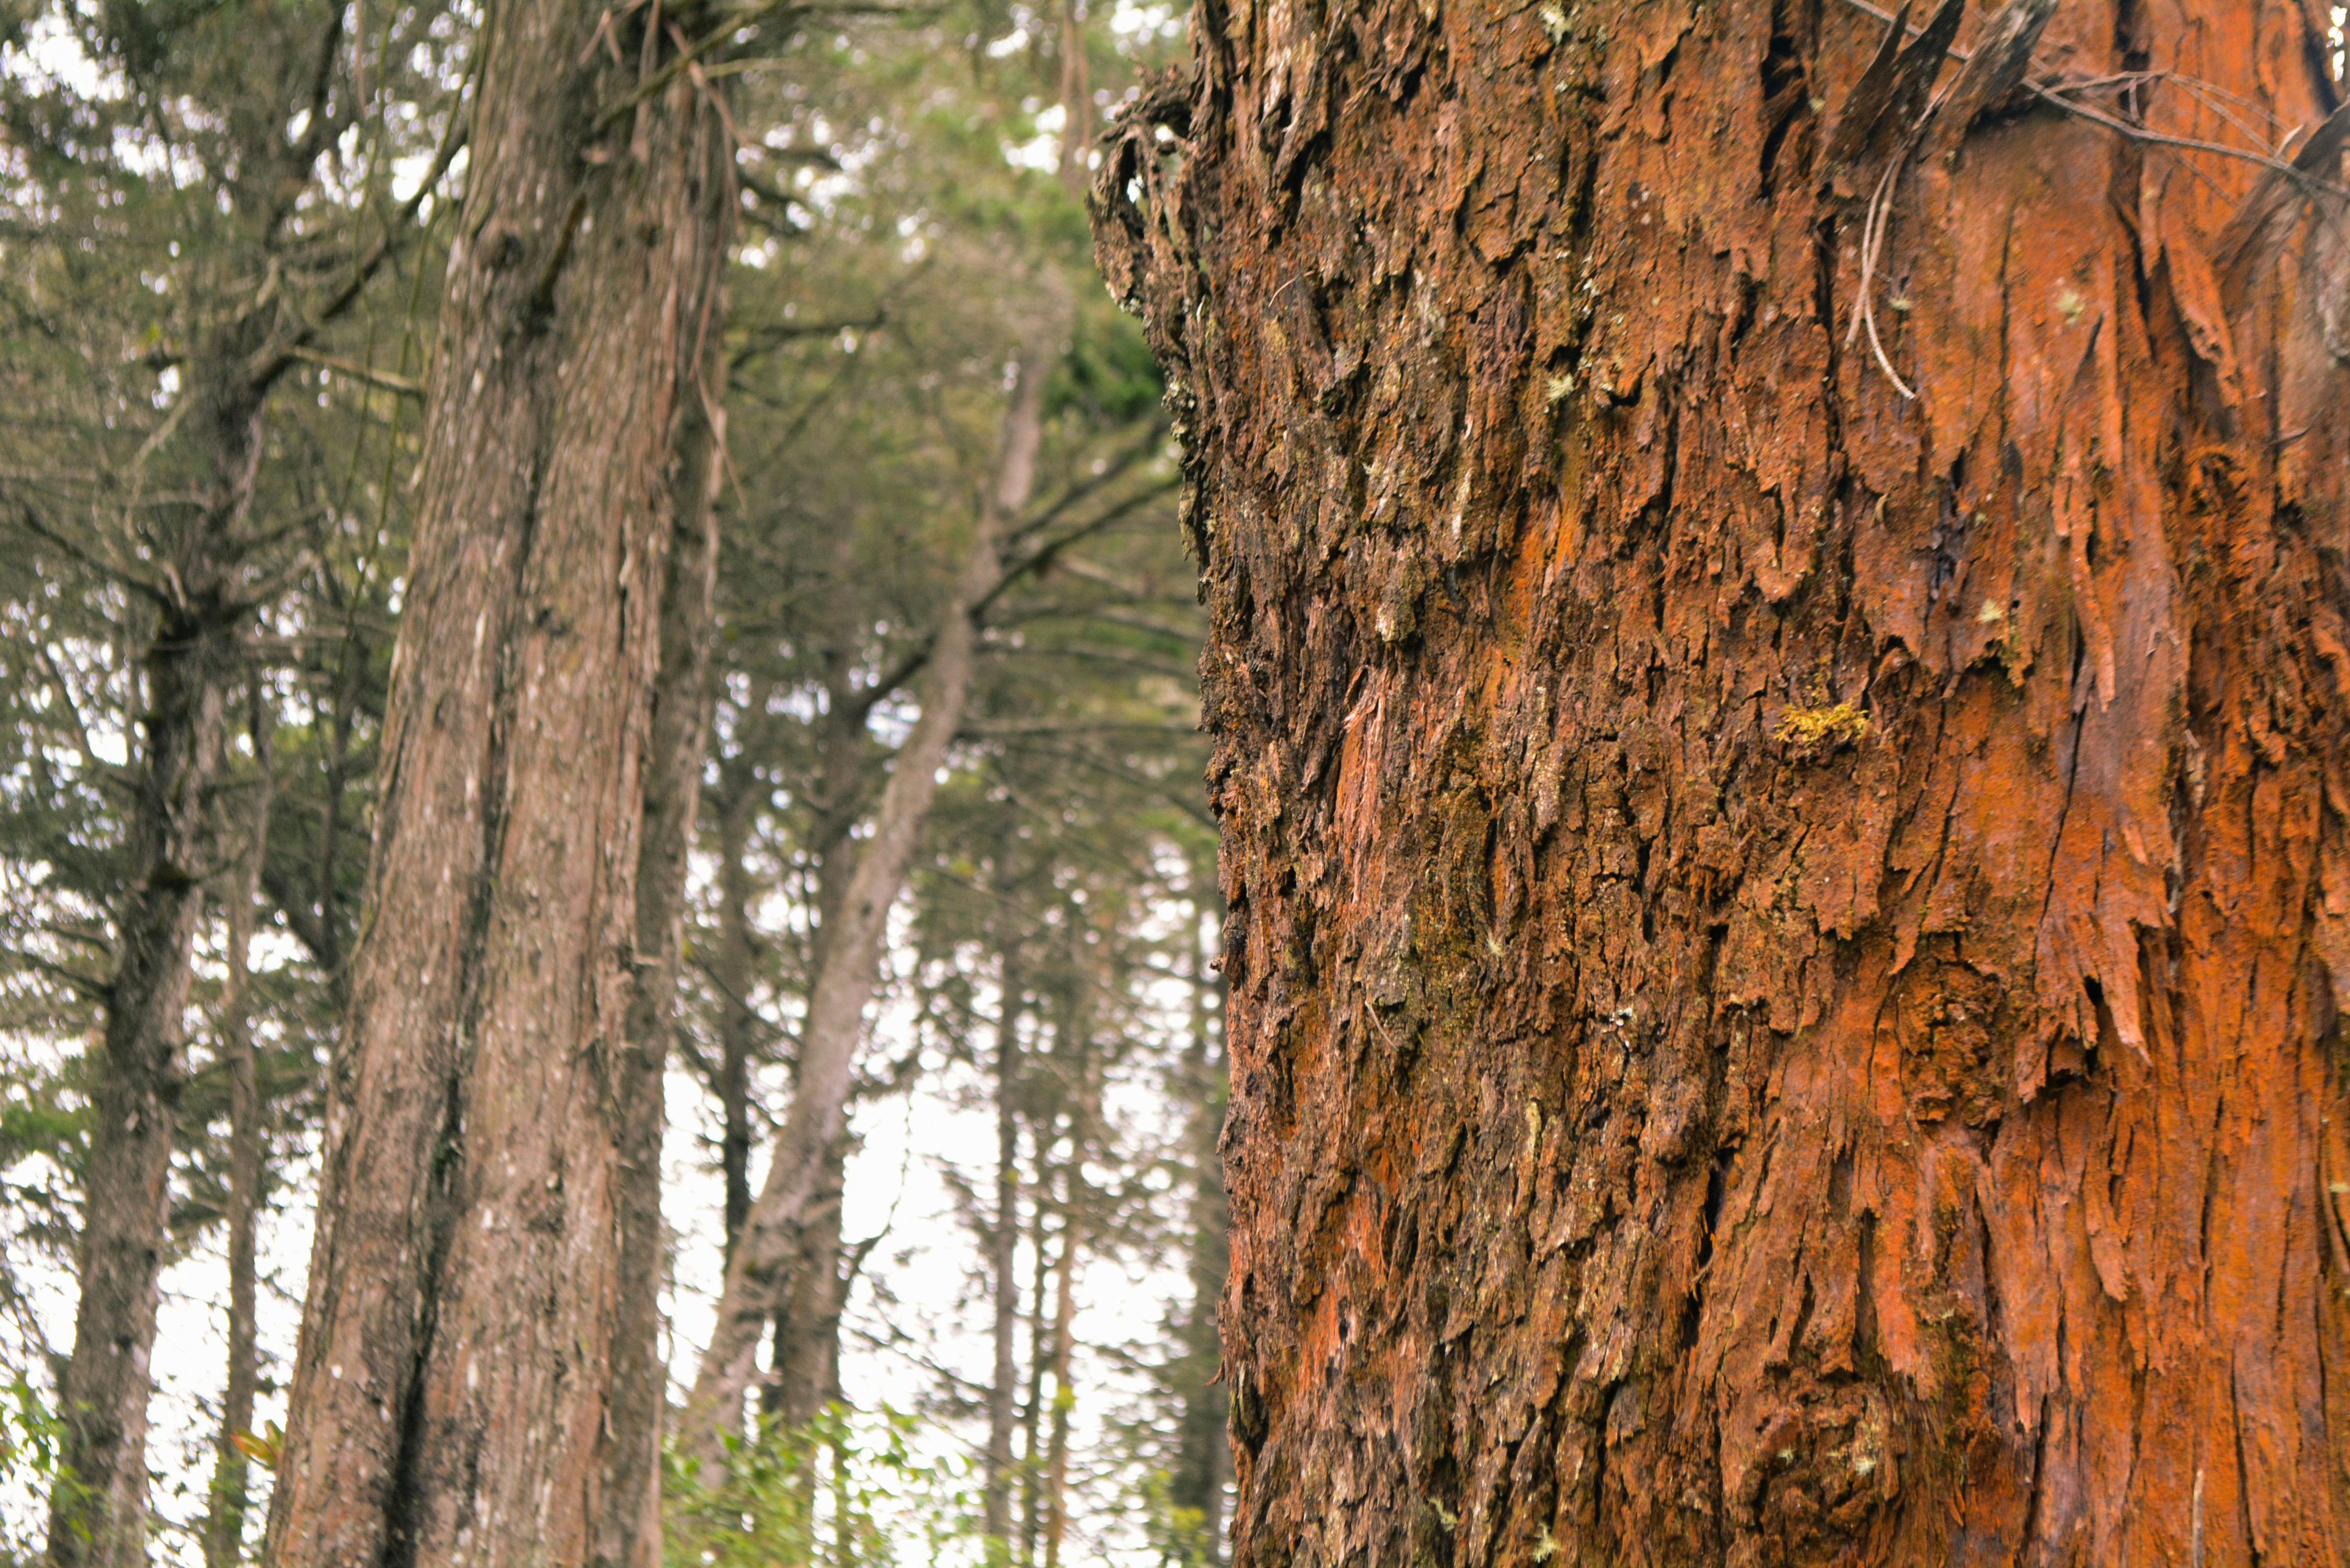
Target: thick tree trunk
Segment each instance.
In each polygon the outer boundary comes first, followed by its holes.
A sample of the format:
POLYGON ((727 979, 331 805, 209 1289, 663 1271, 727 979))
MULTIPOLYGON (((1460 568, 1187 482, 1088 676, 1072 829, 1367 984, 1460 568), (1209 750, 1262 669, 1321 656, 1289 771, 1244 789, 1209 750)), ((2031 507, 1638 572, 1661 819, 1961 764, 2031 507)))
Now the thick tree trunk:
POLYGON ((219 1434, 202 1537, 206 1568, 232 1568, 242 1560, 248 1497, 248 1459, 236 1439, 251 1431, 258 1381, 257 1320, 257 1222, 263 1200, 263 1133, 252 1028, 249 963, 254 916, 259 904, 261 871, 266 854, 274 784, 271 696, 256 674, 249 683, 249 731, 255 763, 252 819, 242 861, 227 889, 226 971, 218 1026, 221 1053, 228 1081, 230 1118, 227 1236, 228 1286, 227 1362, 219 1434))
POLYGON ((2067 70, 2095 114, 2233 146, 2272 114, 2310 173, 2340 183, 2342 136, 2321 13, 2261 1, 2014 7, 1908 46, 1846 2, 1459 6, 1383 0, 1367 9, 1203 5, 1192 78, 1149 92, 1096 187, 1105 265, 1149 320, 1184 422, 1212 642, 1202 661, 1230 919, 1232 1267, 1225 1304, 1244 1564, 2349 1562, 2350 1149, 2338 1002, 2350 973, 2345 284, 2338 207, 2250 162, 2137 141, 2014 87, 2067 70))
POLYGON ((577 1563, 596 1553, 616 1472, 613 1394, 620 1317, 630 1008, 639 992, 637 881, 654 742, 651 695, 663 649, 660 615, 689 425, 721 390, 704 380, 729 213, 731 142, 719 108, 645 22, 543 0, 496 8, 484 26, 468 183, 432 385, 418 521, 384 740, 383 797, 332 1103, 310 1285, 270 1529, 269 1559, 285 1568, 468 1561, 577 1563))

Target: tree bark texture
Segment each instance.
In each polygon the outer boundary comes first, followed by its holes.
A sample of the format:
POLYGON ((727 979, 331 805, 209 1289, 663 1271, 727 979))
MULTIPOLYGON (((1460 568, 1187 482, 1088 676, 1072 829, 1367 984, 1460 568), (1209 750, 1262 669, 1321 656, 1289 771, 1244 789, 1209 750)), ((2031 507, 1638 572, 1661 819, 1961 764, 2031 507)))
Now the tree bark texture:
POLYGON ((249 835, 242 862, 226 890, 225 980, 218 1027, 221 1054, 228 1080, 230 1124, 226 1252, 228 1267, 227 1357, 219 1434, 203 1534, 205 1568, 234 1568, 243 1560, 250 1461, 236 1439, 251 1431, 258 1384, 257 1308, 257 1225, 263 1204, 264 1146, 252 1023, 249 961, 255 915, 260 906, 262 864, 265 860, 275 783, 271 694, 256 673, 248 680, 249 729, 255 768, 249 835))
POLYGON ((1230 918, 1232 1258, 1224 1315, 1244 1564, 2349 1563, 2350 1149, 2338 1001, 2350 978, 2345 256, 2336 200, 2246 160, 2146 142, 2132 127, 2238 148, 2272 116, 2304 175, 2340 184, 2343 136, 2322 13, 2263 0, 2022 1, 1988 20, 1948 10, 1909 41, 1844 0, 1323 6, 1206 0, 1190 75, 1157 84, 1113 140, 1097 190, 1097 232, 1112 286, 1146 315, 1183 426, 1211 641, 1202 662, 1230 918))
MULTIPOLYGON (((716 400, 724 369, 718 333, 705 335, 698 377, 711 397, 687 401, 677 451, 672 531, 660 611, 659 667, 649 727, 635 897, 634 972, 618 1086, 620 1124, 616 1193, 619 1226, 618 1321, 612 1357, 602 1526, 594 1560, 607 1568, 660 1568, 661 1561, 660 1452, 668 1400, 660 1298, 668 1262, 661 1209, 665 1081, 683 954, 686 886, 698 809, 712 693, 710 667, 718 539, 715 505, 725 461, 723 409, 716 400)), ((716 199, 731 222, 733 204, 723 165, 716 199)))
POLYGON ((614 1475, 623 1261, 630 1245, 620 1165, 641 1133, 629 1106, 631 1006, 639 993, 638 898, 646 797, 659 769, 652 693, 663 652, 662 603, 681 491, 692 490, 687 425, 710 416, 721 389, 704 379, 723 259, 732 147, 719 106, 645 22, 548 0, 521 0, 484 22, 468 180, 432 376, 417 524, 383 746, 384 783, 343 1047, 334 1068, 319 1221, 269 1536, 269 1560, 286 1568, 421 1563, 581 1563, 594 1554, 614 1475))

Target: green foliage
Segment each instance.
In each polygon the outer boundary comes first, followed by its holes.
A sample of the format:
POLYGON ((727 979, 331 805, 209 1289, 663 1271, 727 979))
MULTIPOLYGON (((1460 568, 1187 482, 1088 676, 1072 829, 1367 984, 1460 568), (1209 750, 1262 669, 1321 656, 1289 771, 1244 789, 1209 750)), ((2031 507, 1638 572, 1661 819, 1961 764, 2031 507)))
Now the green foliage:
POLYGON ((933 1563, 948 1542, 969 1539, 975 1530, 971 1493, 961 1466, 921 1454, 922 1440, 936 1437, 912 1417, 885 1408, 862 1417, 835 1403, 805 1426, 788 1428, 763 1419, 754 1440, 732 1446, 730 1472, 717 1488, 705 1487, 694 1466, 671 1451, 664 1480, 665 1561, 704 1568, 875 1568, 933 1563))
MULTIPOLYGON (((0 1386, 0 1496, 47 1497, 58 1487, 72 1489, 75 1482, 61 1468, 63 1425, 38 1389, 20 1372, 0 1386)), ((44 1545, 31 1518, 18 1519, 0 1508, 0 1567, 42 1561, 44 1545)))

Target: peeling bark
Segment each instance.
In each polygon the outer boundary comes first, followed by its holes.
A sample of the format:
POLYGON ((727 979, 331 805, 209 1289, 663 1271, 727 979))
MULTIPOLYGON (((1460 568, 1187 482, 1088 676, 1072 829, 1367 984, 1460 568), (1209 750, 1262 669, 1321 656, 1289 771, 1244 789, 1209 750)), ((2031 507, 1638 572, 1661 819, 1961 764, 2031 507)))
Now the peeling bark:
POLYGON ((2242 145, 2232 114, 2315 131, 2335 107, 2320 19, 2274 0, 2038 6, 1963 25, 1927 58, 1848 5, 1201 5, 1191 74, 1154 84, 1110 142, 1095 203, 1105 270, 1149 325, 1187 443, 1190 528, 1213 624, 1202 667, 1230 910, 1232 1263, 1223 1317, 1239 1485, 1239 1563, 2348 1563, 2350 1166, 2338 999, 2350 979, 2350 649, 2340 213, 2246 161, 2150 143, 2057 109, 2033 83, 2165 71, 2080 101, 2178 138, 2242 145), (2259 234, 2256 267, 2221 239, 2259 234))

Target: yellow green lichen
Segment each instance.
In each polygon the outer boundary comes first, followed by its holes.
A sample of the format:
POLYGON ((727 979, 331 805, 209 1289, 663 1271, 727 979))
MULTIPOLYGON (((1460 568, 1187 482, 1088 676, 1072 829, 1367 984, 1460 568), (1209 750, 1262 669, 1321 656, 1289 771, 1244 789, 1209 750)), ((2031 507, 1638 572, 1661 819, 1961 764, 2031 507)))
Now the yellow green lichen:
POLYGON ((1870 718, 1848 700, 1831 706, 1811 707, 1790 706, 1783 710, 1773 732, 1773 739, 1790 745, 1798 756, 1811 757, 1861 740, 1870 732, 1870 718))

